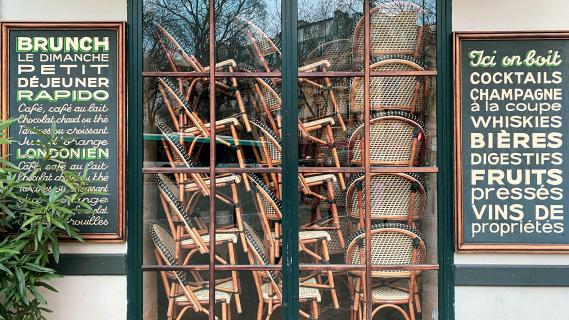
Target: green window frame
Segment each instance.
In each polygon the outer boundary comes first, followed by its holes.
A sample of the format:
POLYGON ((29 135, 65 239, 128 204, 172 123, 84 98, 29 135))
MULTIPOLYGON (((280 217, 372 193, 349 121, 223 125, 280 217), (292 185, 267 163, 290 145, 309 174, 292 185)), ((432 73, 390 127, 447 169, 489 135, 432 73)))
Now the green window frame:
MULTIPOLYGON (((438 291, 439 319, 454 319, 453 222, 453 173, 452 150, 453 132, 452 127, 451 0, 437 0, 436 45, 437 73, 436 77, 437 103, 437 181, 438 235, 438 291)), ((142 244, 143 222, 142 216, 143 162, 143 116, 141 111, 143 86, 142 22, 143 10, 143 0, 128 0, 127 43, 127 77, 128 81, 127 142, 127 236, 128 243, 127 262, 127 294, 128 298, 127 319, 140 319, 142 311, 142 244)), ((288 218, 283 220, 283 298, 282 316, 286 319, 296 319, 298 315, 298 278, 299 274, 298 253, 298 218, 296 212, 298 203, 297 194, 298 153, 297 100, 298 59, 297 54, 297 0, 283 0, 281 10, 282 44, 282 94, 285 113, 282 126, 289 129, 283 135, 283 150, 287 150, 283 159, 283 215, 288 218)), ((369 0, 364 0, 365 15, 369 17, 369 0)), ((369 72, 364 76, 368 84, 370 76, 369 72)), ((372 172, 367 164, 366 173, 372 172)), ((214 173, 215 168, 210 168, 210 173, 214 173)), ((210 266, 215 262, 210 261, 210 266)))

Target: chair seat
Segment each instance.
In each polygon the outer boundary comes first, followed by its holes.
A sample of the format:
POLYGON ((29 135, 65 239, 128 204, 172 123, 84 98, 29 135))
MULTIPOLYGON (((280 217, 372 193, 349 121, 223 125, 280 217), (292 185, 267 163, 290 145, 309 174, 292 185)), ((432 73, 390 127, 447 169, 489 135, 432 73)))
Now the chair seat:
MULTIPOLYGON (((229 117, 221 120, 216 121, 215 124, 216 126, 220 126, 224 125, 231 124, 237 127, 240 123, 238 119, 233 117, 229 117)), ((189 133, 190 134, 199 132, 199 129, 196 127, 191 127, 184 130, 185 133, 189 133)), ((205 127, 209 128, 211 123, 207 123, 206 122, 205 127)))
MULTIPOLYGON (((241 182, 241 176, 231 174, 229 175, 220 176, 216 177, 216 186, 217 184, 230 183, 235 183, 237 184, 241 182)), ((185 185, 186 190, 187 189, 196 189, 198 185, 194 182, 191 183, 185 185)), ((210 185, 210 178, 207 178, 203 180, 206 185, 210 185)))
MULTIPOLYGON (((319 290, 314 288, 303 287, 300 283, 299 292, 299 299, 315 300, 319 302, 321 301, 321 295, 319 290)), ((269 297, 269 293, 270 283, 266 283, 262 285, 263 300, 268 301, 269 297)), ((301 283, 310 284, 317 284, 316 279, 312 278, 301 283)))
POLYGON ((326 118, 319 119, 311 121, 305 122, 303 123, 304 127, 313 127, 318 126, 330 124, 328 125, 335 125, 335 121, 334 118, 330 117, 326 117, 326 118))
POLYGON ((298 72, 310 72, 323 67, 329 68, 331 65, 331 63, 327 60, 322 60, 315 62, 298 68, 298 72))
POLYGON ((390 301, 405 301, 409 299, 409 294, 407 291, 387 286, 380 286, 372 290, 372 294, 373 300, 390 301))
POLYGON ((322 175, 306 176, 304 177, 305 181, 309 184, 313 183, 329 181, 335 182, 338 180, 337 179, 336 175, 332 174, 320 174, 322 175))
MULTIPOLYGON (((221 289, 226 290, 224 291, 220 291, 216 290, 215 293, 216 300, 222 300, 227 303, 230 303, 232 294, 225 291, 233 291, 233 286, 231 281, 229 281, 218 284, 215 289, 221 289)), ((204 288, 200 289, 193 292, 201 303, 203 301, 205 302, 209 301, 209 287, 204 288)), ((176 298, 176 302, 188 302, 188 299, 186 295, 182 295, 176 298)))
MULTIPOLYGON (((216 242, 228 242, 230 241, 234 243, 237 243, 238 238, 236 234, 230 233, 216 233, 215 238, 216 242)), ((194 244, 194 240, 190 238, 190 239, 183 240, 181 244, 184 245, 192 245, 194 244)), ((209 234, 205 234, 201 236, 201 237, 206 244, 210 242, 210 239, 209 234)))
MULTIPOLYGON (((327 231, 311 230, 302 230, 300 231, 299 232, 299 240, 310 240, 321 239, 325 239, 328 241, 332 240, 330 235, 327 231)), ((273 237, 276 237, 276 235, 273 231, 273 237)))

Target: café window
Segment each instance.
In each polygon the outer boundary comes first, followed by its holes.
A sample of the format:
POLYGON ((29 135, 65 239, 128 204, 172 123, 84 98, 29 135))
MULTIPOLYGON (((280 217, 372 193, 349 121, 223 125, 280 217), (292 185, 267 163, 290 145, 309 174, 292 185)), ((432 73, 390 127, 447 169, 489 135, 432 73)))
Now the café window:
POLYGON ((437 196, 436 41, 436 4, 434 0, 385 1, 333 0, 280 1, 276 0, 143 0, 142 32, 143 74, 142 110, 143 118, 143 167, 142 260, 143 298, 141 319, 437 319, 439 310, 439 273, 437 196))

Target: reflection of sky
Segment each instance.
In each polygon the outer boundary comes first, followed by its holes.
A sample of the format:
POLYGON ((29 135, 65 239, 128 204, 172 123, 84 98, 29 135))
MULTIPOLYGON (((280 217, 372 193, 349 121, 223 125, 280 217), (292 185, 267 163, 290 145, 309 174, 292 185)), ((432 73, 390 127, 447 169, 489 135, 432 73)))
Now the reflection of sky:
MULTIPOLYGON (((352 14, 355 13, 363 13, 363 0, 297 0, 298 4, 298 19, 312 22, 332 17, 335 11, 338 10, 352 14)), ((270 17, 270 23, 272 28, 280 23, 281 0, 264 0, 267 10, 268 17, 270 17)), ((408 0, 425 8, 433 14, 434 14, 436 4, 436 0, 408 0)), ((371 0, 372 7, 381 3, 392 2, 392 0, 371 0)))

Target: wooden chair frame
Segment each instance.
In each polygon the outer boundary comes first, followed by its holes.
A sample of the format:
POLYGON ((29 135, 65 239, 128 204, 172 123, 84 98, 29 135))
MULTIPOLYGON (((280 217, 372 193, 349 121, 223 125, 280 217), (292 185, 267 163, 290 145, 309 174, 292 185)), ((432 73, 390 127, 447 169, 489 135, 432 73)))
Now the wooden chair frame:
MULTIPOLYGON (((266 126, 260 121, 250 121, 258 128, 262 128, 264 134, 274 136, 280 138, 280 117, 275 118, 273 113, 280 112, 281 106, 281 99, 275 88, 266 81, 259 78, 255 78, 257 87, 255 89, 265 112, 264 115, 267 117, 270 128, 266 126), (275 101, 276 106, 272 107, 267 102, 268 100, 275 101)), ((298 129, 301 137, 317 144, 322 145, 330 146, 334 166, 340 169, 341 165, 336 146, 332 127, 335 123, 334 118, 326 117, 306 122, 302 122, 298 119, 298 129), (326 137, 325 140, 316 137, 313 132, 324 131, 326 137)), ((346 186, 343 173, 337 173, 338 179, 343 190, 346 186)))
MULTIPOLYGON (((184 138, 191 138, 193 139, 188 150, 189 155, 193 154, 195 148, 199 140, 199 137, 211 138, 209 128, 212 125, 203 121, 197 113, 182 96, 178 90, 170 80, 165 78, 158 78, 159 84, 159 89, 168 113, 174 125, 182 143, 184 138)), ((217 120, 215 124, 215 132, 229 131, 233 140, 233 144, 216 134, 215 140, 220 143, 235 150, 240 169, 245 167, 244 154, 237 131, 237 127, 241 123, 235 118, 225 118, 227 119, 217 120)), ((241 174, 246 188, 249 192, 249 185, 246 174, 241 174)))
MULTIPOLYGON (((175 59, 177 55, 195 72, 209 72, 209 66, 203 66, 195 56, 187 54, 175 38, 163 27, 157 24, 156 26, 155 37, 163 51, 170 67, 173 72, 180 71, 175 59), (170 52, 169 45, 174 52, 170 52)), ((247 132, 251 131, 243 99, 239 87, 236 77, 230 77, 228 85, 219 81, 215 81, 216 87, 222 92, 235 98, 241 115, 241 118, 247 132)), ((208 83, 207 78, 198 78, 190 79, 188 88, 183 96, 188 101, 190 100, 194 90, 199 82, 208 83)), ((218 70, 232 72, 236 71, 237 65, 235 61, 230 59, 217 63, 215 67, 218 70)), ((184 92, 184 88, 182 79, 178 77, 178 88, 180 92, 184 92)))
MULTIPOLYGON (((282 306, 282 284, 276 272, 272 271, 252 271, 256 287, 259 300, 257 315, 257 320, 262 320, 266 310, 267 315, 264 319, 269 320, 276 309, 282 306), (267 288, 266 298, 263 288, 267 288)), ((304 318, 311 320, 317 320, 319 316, 320 291, 327 287, 317 283, 316 275, 310 275, 299 279, 299 286, 300 290, 306 289, 318 292, 317 294, 310 297, 304 297, 300 293, 299 303, 310 303, 310 314, 299 308, 299 315, 304 318)), ((272 263, 266 255, 265 248, 261 239, 249 224, 245 223, 244 231, 249 248, 248 253, 249 262, 253 265, 268 265, 272 263)))
MULTIPOLYGON (((168 320, 181 320, 186 312, 192 310, 197 313, 201 312, 209 316, 209 311, 206 307, 210 302, 209 298, 200 300, 196 292, 198 290, 205 290, 209 291, 209 282, 200 280, 192 282, 188 280, 187 274, 180 271, 160 271, 160 274, 168 300, 167 316, 168 320), (182 297, 186 299, 178 299, 182 297)), ((172 266, 177 264, 173 254, 166 246, 163 239, 164 235, 171 237, 163 227, 158 224, 154 224, 149 229, 151 235, 155 246, 154 251, 157 262, 160 266, 165 265, 172 266)), ((215 291, 228 294, 232 296, 238 297, 233 290, 235 283, 230 279, 217 279, 216 284, 215 291)), ((216 295, 216 299, 214 303, 222 303, 222 320, 230 320, 231 316, 230 299, 223 299, 216 295)), ((237 312, 241 313, 239 304, 237 312)), ((194 276, 197 273, 193 272, 194 276)))
MULTIPOLYGON (((250 177, 253 184, 254 193, 263 232, 268 243, 269 261, 274 263, 280 255, 280 249, 282 238, 282 231, 280 227, 280 222, 282 218, 282 203, 276 196, 261 180, 257 175, 251 174, 250 177), (275 225, 274 230, 271 227, 271 221, 275 225)), ((330 259, 328 244, 331 239, 329 233, 322 228, 318 229, 314 228, 299 231, 299 252, 305 254, 313 259, 317 263, 329 263, 330 259), (319 247, 322 252, 317 252, 319 247)), ((320 289, 325 289, 330 291, 330 292, 335 309, 339 309, 339 304, 335 287, 332 269, 322 272, 327 278, 327 284, 320 285, 320 289)))
MULTIPOLYGON (((370 151, 369 160, 371 165, 378 166, 416 166, 421 164, 424 154, 427 141, 427 134, 423 120, 416 116, 404 111, 387 110, 379 112, 370 119, 370 151), (379 131, 374 133, 376 129, 381 130, 384 123, 388 126, 387 131, 379 131), (395 137, 385 136, 387 134, 396 135, 395 137)), ((349 159, 352 164, 357 165, 361 165, 362 147, 365 142, 363 138, 364 134, 364 123, 362 122, 354 127, 347 135, 349 142, 349 159)))
MULTIPOLYGON (((336 181, 335 176, 331 174, 317 174, 307 175, 303 173, 298 174, 299 189, 304 194, 320 201, 324 201, 330 204, 331 217, 333 222, 333 226, 321 225, 314 223, 304 226, 306 230, 310 230, 315 231, 320 230, 324 230, 336 233, 342 247, 346 244, 341 229, 336 201, 335 200, 334 184, 336 181), (327 197, 314 190, 316 188, 326 188, 327 197)), ((280 162, 282 153, 281 140, 276 134, 260 121, 256 119, 252 118, 251 124, 261 133, 258 138, 261 144, 260 150, 261 158, 259 163, 266 165, 269 169, 280 162)), ((271 173, 269 176, 278 199, 281 199, 281 180, 278 173, 271 173)), ((338 173, 342 178, 344 174, 338 173)))
MULTIPOLYGON (((387 237, 395 235, 396 240, 390 239, 386 240, 379 238, 380 241, 385 241, 385 245, 396 245, 396 241, 405 241, 402 245, 408 246, 405 252, 396 251, 392 249, 386 249, 380 244, 374 243, 372 238, 372 265, 407 264, 412 265, 421 264, 425 261, 427 248, 422 234, 417 230, 407 225, 398 223, 372 224, 370 237, 386 235, 387 237), (406 255, 403 257, 395 257, 395 252, 406 255), (375 255, 379 255, 378 261, 374 261, 375 255)), ((378 270, 371 273, 372 280, 379 280, 385 288, 408 293, 406 298, 400 299, 388 298, 373 298, 372 305, 379 305, 372 310, 372 317, 383 309, 390 308, 397 311, 407 320, 415 320, 415 310, 421 311, 418 278, 419 271, 413 270, 378 270), (405 280, 409 286, 402 287, 397 284, 396 280, 405 280), (408 312, 404 310, 401 306, 407 306, 408 312)), ((365 319, 366 309, 366 290, 365 271, 349 271, 348 276, 348 281, 353 303, 351 316, 352 320, 357 319, 361 320, 365 319)), ((345 258, 345 264, 358 264, 365 259, 365 239, 366 235, 365 228, 357 231, 351 236, 346 249, 345 258)), ((373 285, 368 290, 381 289, 373 285)))
MULTIPOLYGON (((243 235, 242 214, 237 185, 241 181, 232 174, 221 175, 216 177, 215 182, 216 187, 230 187, 231 193, 231 197, 227 196, 216 190, 215 197, 226 204, 234 207, 236 221, 242 244, 244 250, 246 250, 245 240, 243 235)), ((180 143, 172 138, 173 133, 169 127, 160 118, 156 118, 156 125, 163 137, 162 143, 166 154, 172 167, 177 167, 180 160, 186 168, 194 167, 194 165, 184 148, 180 143)), ((184 196, 187 192, 191 194, 200 191, 202 195, 209 196, 209 184, 211 180, 205 174, 195 173, 189 174, 190 180, 184 173, 175 175, 177 184, 179 185, 179 200, 184 204, 184 196)), ((208 251, 207 246, 199 251, 203 253, 208 251)), ((193 203, 190 200, 188 204, 193 203)))
MULTIPOLYGON (((160 192, 160 199, 171 231, 174 236, 175 245, 174 258, 178 265, 186 265, 190 264, 192 257, 197 253, 205 254, 209 253, 209 247, 210 239, 202 237, 208 235, 207 224, 203 223, 200 216, 196 214, 189 214, 184 207, 175 193, 174 187, 168 187, 168 183, 174 184, 171 180, 167 183, 166 176, 162 175, 156 174, 155 179, 160 192)), ((230 228, 228 229, 216 229, 216 236, 215 243, 216 247, 227 247, 228 258, 223 258, 216 253, 215 258, 219 263, 227 265, 236 265, 237 262, 234 243, 238 238, 237 234, 243 234, 238 229, 230 228), (221 237, 224 235, 228 235, 228 237, 221 237)), ((242 312, 240 297, 241 287, 239 277, 237 271, 231 271, 231 277, 233 292, 238 313, 242 312)))
MULTIPOLYGON (((252 54, 257 57, 257 60, 265 72, 273 72, 266 58, 268 55, 276 55, 281 59, 281 51, 274 43, 267 34, 252 22, 244 17, 238 17, 239 28, 244 31, 251 47, 252 54)), ((320 84, 308 78, 300 78, 298 79, 301 84, 306 84, 318 88, 327 90, 334 109, 336 119, 342 130, 346 132, 346 127, 343 119, 340 113, 334 92, 332 89, 332 83, 329 77, 322 77, 324 84, 320 84)), ((328 60, 320 60, 298 68, 298 72, 314 72, 318 71, 325 72, 330 68, 331 64, 328 60)), ((278 80, 273 78, 273 81, 278 80)))
MULTIPOLYGON (((375 77, 371 78, 370 89, 370 110, 374 111, 389 110, 398 110, 407 111, 413 114, 423 113, 426 104, 426 100, 429 94, 430 84, 429 78, 421 77, 401 77, 375 77)), ((425 71, 422 62, 410 56, 396 55, 385 55, 373 60, 375 60, 370 67, 370 71, 425 71)), ((364 83, 363 78, 354 78, 351 84, 349 96, 350 106, 350 112, 363 112, 364 83)))
MULTIPOLYGON (((427 195, 426 185, 420 176, 412 173, 372 173, 371 176, 371 220, 376 222, 385 221, 395 221, 404 222, 410 226, 416 228, 417 222, 421 220, 424 212, 427 195), (394 194, 396 193, 378 194, 373 193, 378 191, 374 184, 380 184, 388 182, 408 185, 408 193, 394 194)), ((357 228, 362 228, 365 226, 364 205, 365 201, 364 197, 365 193, 365 177, 362 173, 353 177, 348 186, 346 198, 346 211, 349 218, 357 220, 357 228)), ((393 190, 397 190, 388 186, 384 189, 393 190)))

